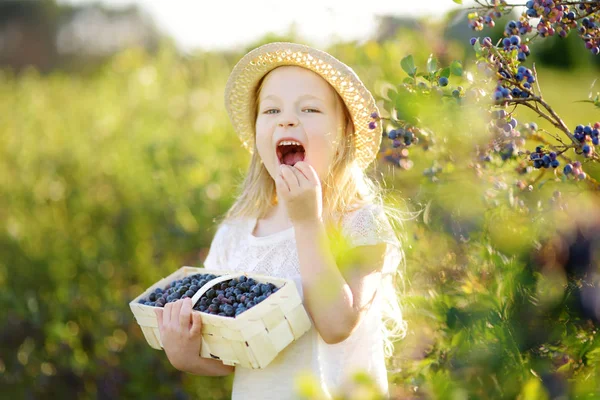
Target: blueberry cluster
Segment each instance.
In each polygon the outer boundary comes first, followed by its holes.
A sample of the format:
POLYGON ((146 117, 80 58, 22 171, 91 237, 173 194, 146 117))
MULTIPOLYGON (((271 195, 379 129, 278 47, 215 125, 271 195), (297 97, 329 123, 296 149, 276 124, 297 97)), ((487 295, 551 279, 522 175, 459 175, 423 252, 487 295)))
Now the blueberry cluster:
MULTIPOLYGON (((517 53, 517 57, 518 61, 523 62, 530 55, 530 51, 528 45, 521 42, 520 36, 513 34, 507 34, 508 36, 504 38, 502 42, 503 50, 506 52, 511 52, 516 49, 517 53)), ((512 31, 511 26, 519 26, 523 24, 521 22, 513 21, 508 21, 506 31, 512 31)), ((524 29, 523 27, 519 28, 514 28, 519 30, 524 29)))
POLYGON ((600 25, 595 20, 596 16, 594 14, 600 11, 600 3, 591 1, 587 3, 582 2, 569 4, 563 1, 557 0, 529 0, 526 4, 526 10, 524 16, 531 18, 540 18, 536 27, 537 31, 541 37, 545 37, 552 36, 556 34, 563 38, 567 36, 570 30, 577 29, 582 38, 586 44, 586 48, 590 50, 595 55, 600 54, 600 40, 598 36, 600 25), (576 22, 580 20, 581 26, 576 22))
POLYGON ((511 19, 505 26, 504 33, 506 36, 517 35, 524 35, 532 31, 532 28, 527 19, 526 18, 521 20, 516 21, 511 19))
POLYGON ((390 148, 386 148, 381 151, 384 160, 392 165, 397 166, 403 169, 407 170, 411 169, 414 165, 413 161, 409 159, 409 152, 407 148, 404 148, 396 150, 390 148))
POLYGON ((600 122, 596 122, 593 126, 589 125, 583 126, 585 125, 579 125, 575 127, 574 133, 574 137, 581 143, 591 142, 594 145, 598 145, 600 142, 600 122))
POLYGON ((563 169, 563 171, 564 175, 568 177, 571 176, 575 177, 577 179, 582 180, 586 179, 586 173, 582 171, 582 166, 581 162, 577 161, 573 162, 568 164, 567 163, 563 169))
POLYGON ((507 121, 508 114, 505 110, 501 109, 499 110, 495 110, 492 114, 496 127, 501 129, 505 132, 510 132, 517 127, 518 123, 516 119, 512 117, 507 121))
POLYGON ((557 154, 554 152, 545 153, 542 146, 537 146, 535 152, 530 153, 530 158, 534 164, 534 168, 538 169, 545 168, 556 168, 561 164, 557 159, 557 154))
POLYGON ((393 140, 393 147, 395 148, 400 147, 403 143, 405 147, 406 146, 410 146, 413 142, 415 138, 414 134, 410 128, 408 129, 399 128, 397 129, 393 129, 387 133, 389 139, 393 140))
POLYGON ((373 112, 370 116, 373 120, 374 121, 370 121, 368 125, 369 129, 372 130, 376 129, 377 125, 377 122, 375 121, 379 120, 379 115, 375 112, 373 112))
POLYGON ((499 1, 495 1, 492 9, 484 15, 480 15, 477 13, 470 13, 468 16, 469 22, 468 24, 473 30, 480 31, 484 28, 484 25, 492 28, 496 25, 494 19, 497 19, 501 17, 504 10, 508 3, 504 0, 499 1))
MULTIPOLYGON (((193 308, 197 311, 223 316, 233 317, 263 301, 270 295, 279 289, 271 283, 262 284, 251 278, 242 276, 218 284, 204 293, 193 308)), ((157 288, 146 298, 139 299, 138 303, 155 307, 163 307, 167 304, 187 297, 192 298, 197 291, 210 281, 218 277, 213 274, 195 274, 172 282, 163 289, 157 288)))
MULTIPOLYGON (((534 19, 538 19, 535 27, 538 35, 542 37, 547 37, 556 35, 565 38, 571 30, 576 30, 585 43, 585 47, 595 55, 600 54, 600 25, 598 21, 600 13, 600 2, 595 1, 570 2, 562 0, 528 0, 525 5, 526 9, 519 19, 509 21, 504 28, 504 35, 508 37, 502 43, 505 49, 510 46, 519 46, 513 37, 530 33, 534 29, 529 22, 534 19)), ((485 26, 494 27, 494 18, 499 18, 507 11, 511 10, 513 6, 507 6, 505 1, 496 1, 482 8, 487 15, 481 15, 477 12, 470 13, 468 26, 477 31, 481 31, 485 26)), ((519 61, 524 62, 529 54, 529 49, 520 47, 517 56, 519 61)), ((470 42, 473 46, 473 38, 470 42)))
POLYGON ((592 54, 596 55, 600 54, 600 23, 594 22, 591 18, 587 18, 587 17, 582 19, 581 25, 579 31, 582 37, 585 42, 585 47, 590 50, 592 54))
POLYGON ((143 298, 138 301, 138 303, 157 307, 164 307, 165 304, 179 300, 187 297, 191 297, 204 285, 211 280, 216 278, 218 276, 211 274, 195 274, 182 279, 176 280, 167 285, 164 289, 160 288, 156 288, 147 298, 143 298))
POLYGON ((260 283, 251 278, 241 276, 218 284, 204 293, 194 307, 195 310, 221 316, 234 317, 249 309, 263 301, 269 296, 279 290, 276 286, 270 283, 260 283))
POLYGON ((523 66, 519 66, 515 74, 512 73, 506 68, 500 66, 498 72, 500 76, 498 84, 492 96, 496 104, 501 104, 509 100, 520 98, 526 98, 530 97, 529 89, 531 91, 531 86, 536 80, 531 70, 523 66), (514 83, 508 80, 513 80, 523 87, 521 88, 516 86, 511 88, 509 87, 514 86, 514 83))

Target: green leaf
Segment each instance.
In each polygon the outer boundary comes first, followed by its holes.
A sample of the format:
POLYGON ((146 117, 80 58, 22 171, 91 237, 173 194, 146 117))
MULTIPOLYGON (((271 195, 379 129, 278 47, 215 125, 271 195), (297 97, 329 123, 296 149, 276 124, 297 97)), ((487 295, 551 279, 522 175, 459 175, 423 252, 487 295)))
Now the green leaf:
POLYGON ((413 76, 416 74, 416 68, 414 64, 414 60, 412 55, 411 55, 404 57, 401 61, 401 66, 402 68, 408 75, 413 76))
POLYGON ((437 61, 433 58, 433 54, 430 54, 428 59, 427 62, 427 71, 430 73, 432 73, 436 71, 437 69, 437 61))
POLYGON ((473 47, 476 54, 476 55, 480 55, 482 50, 482 48, 481 44, 478 39, 473 47))
POLYGON ((457 62, 456 60, 451 63, 450 67, 451 73, 458 76, 462 76, 463 72, 462 64, 458 61, 457 62))
POLYGON ((411 77, 407 77, 403 79, 403 83, 411 84, 415 82, 414 78, 411 77))
POLYGON ((462 5, 463 4, 462 0, 452 0, 457 4, 462 5))
POLYGON ((440 73, 440 77, 444 77, 449 78, 450 76, 450 69, 449 67, 445 67, 440 73))

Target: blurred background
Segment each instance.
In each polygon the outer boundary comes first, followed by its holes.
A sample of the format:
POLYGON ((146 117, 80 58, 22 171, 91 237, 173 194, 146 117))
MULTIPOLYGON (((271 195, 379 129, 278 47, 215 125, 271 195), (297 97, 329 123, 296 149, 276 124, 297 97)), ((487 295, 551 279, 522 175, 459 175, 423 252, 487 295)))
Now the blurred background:
MULTIPOLYGON (((467 25, 467 8, 449 0, 412 2, 382 1, 370 4, 325 0, 284 4, 270 0, 205 2, 161 1, 4 1, 0 2, 0 310, 0 391, 5 398, 229 398, 232 378, 205 378, 180 373, 169 364, 163 353, 150 349, 127 303, 156 281, 186 264, 201 267, 216 228, 214 222, 232 203, 250 160, 233 131, 224 107, 223 90, 230 70, 247 51, 269 41, 286 40, 321 47, 353 68, 379 100, 387 84, 399 84, 405 76, 399 60, 411 53, 422 66, 432 53, 442 66, 459 59, 465 66, 475 58, 468 41, 473 36, 501 37, 505 22, 475 35, 467 25)), ((395 398, 492 399, 600 398, 599 345, 597 331, 600 297, 580 282, 597 271, 597 203, 594 195, 583 195, 574 186, 562 193, 560 211, 569 217, 554 216, 544 207, 537 219, 517 211, 490 207, 483 199, 491 196, 468 176, 449 171, 451 178, 440 184, 422 173, 436 161, 415 150, 412 170, 400 170, 379 159, 369 172, 409 211, 426 211, 404 225, 406 260, 403 305, 410 332, 396 347, 396 355, 389 366, 391 390, 395 398)), ((600 120, 598 109, 574 101, 587 98, 592 83, 600 74, 600 57, 593 57, 576 36, 551 38, 533 45, 529 62, 535 62, 545 97, 569 126, 600 120)), ((543 194, 522 194, 532 202, 547 203, 557 189, 548 184, 543 194)), ((535 114, 522 113, 523 122, 535 114)))

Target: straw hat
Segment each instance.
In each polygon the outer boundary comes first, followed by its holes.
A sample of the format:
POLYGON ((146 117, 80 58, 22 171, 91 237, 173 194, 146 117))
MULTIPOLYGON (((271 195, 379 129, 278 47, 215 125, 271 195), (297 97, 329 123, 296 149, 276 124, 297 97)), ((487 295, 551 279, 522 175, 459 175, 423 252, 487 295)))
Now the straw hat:
POLYGON ((369 124, 374 120, 371 115, 379 111, 372 95, 352 69, 326 52, 301 44, 282 42, 274 42, 259 47, 246 54, 234 67, 227 82, 225 90, 225 105, 231 121, 242 142, 243 146, 252 153, 254 144, 255 122, 253 107, 255 103, 256 92, 260 79, 276 67, 287 65, 301 66, 318 74, 334 88, 343 100, 354 122, 357 164, 363 169, 371 163, 378 153, 382 136, 381 122, 376 122, 375 129, 370 129, 369 124))

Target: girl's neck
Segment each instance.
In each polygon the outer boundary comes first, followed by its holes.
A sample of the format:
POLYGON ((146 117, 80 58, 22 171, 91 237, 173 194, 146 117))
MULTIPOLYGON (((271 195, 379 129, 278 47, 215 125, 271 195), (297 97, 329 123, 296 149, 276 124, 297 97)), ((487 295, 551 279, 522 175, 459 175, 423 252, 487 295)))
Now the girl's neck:
POLYGON ((287 212, 284 206, 281 202, 279 202, 271 208, 264 217, 263 219, 270 221, 283 223, 290 222, 287 212))

